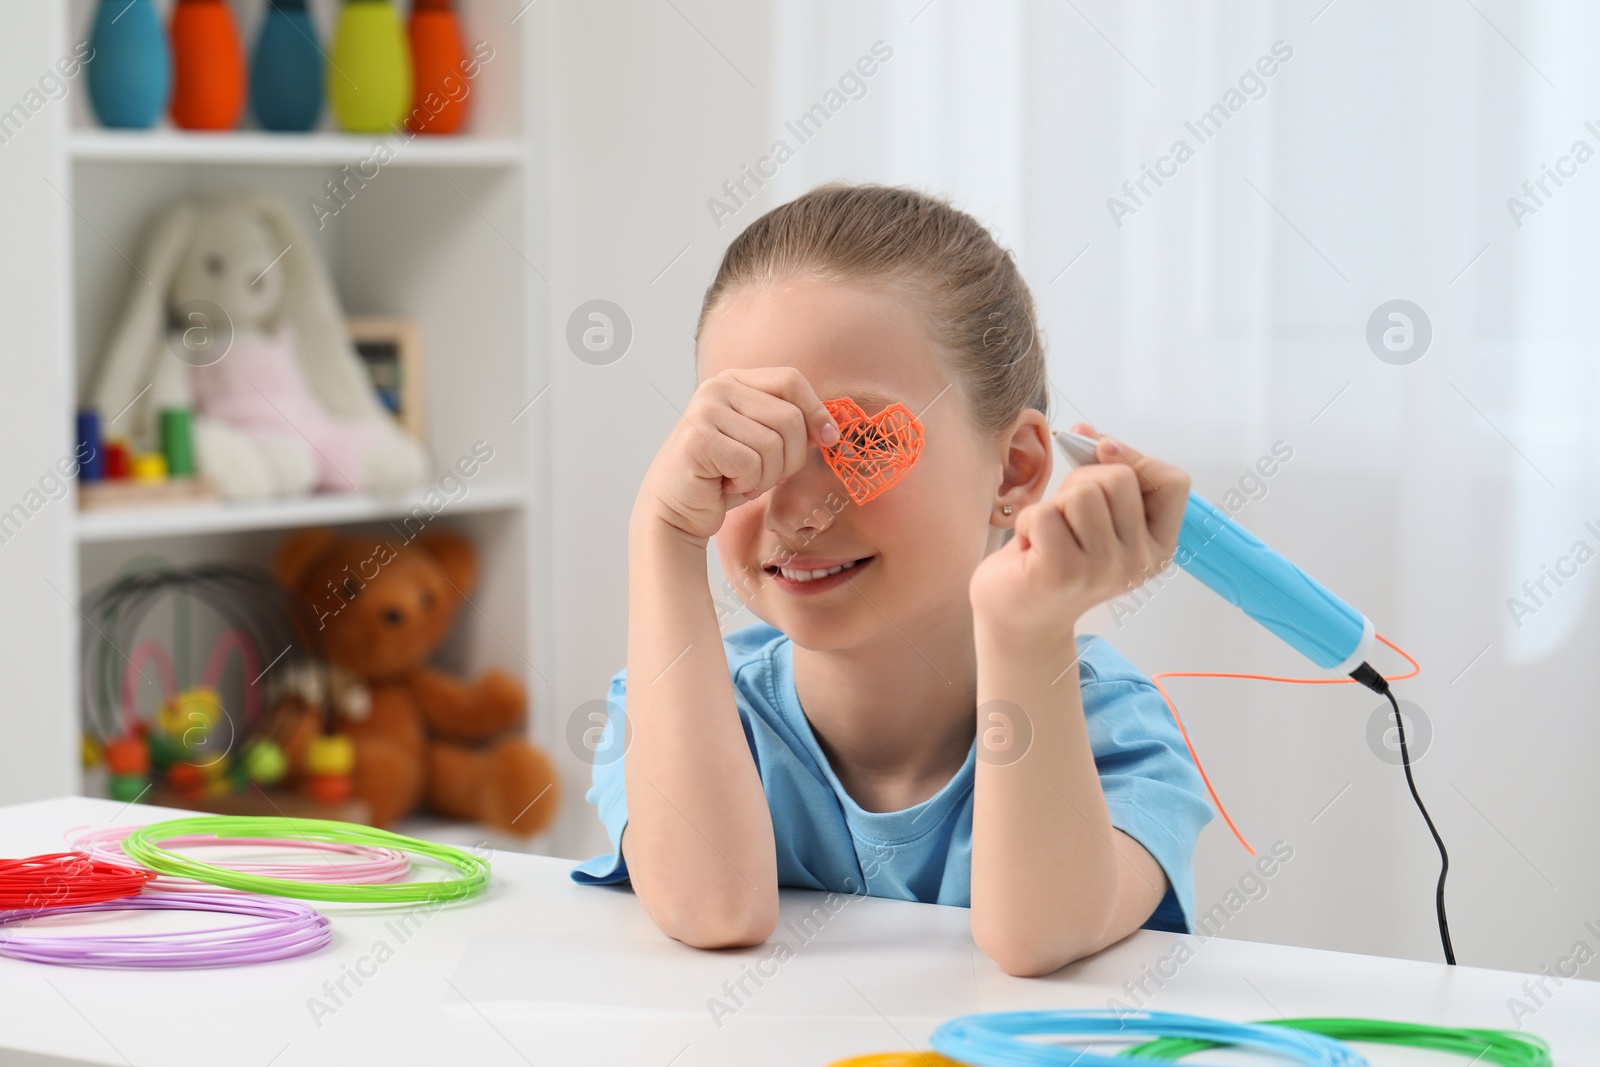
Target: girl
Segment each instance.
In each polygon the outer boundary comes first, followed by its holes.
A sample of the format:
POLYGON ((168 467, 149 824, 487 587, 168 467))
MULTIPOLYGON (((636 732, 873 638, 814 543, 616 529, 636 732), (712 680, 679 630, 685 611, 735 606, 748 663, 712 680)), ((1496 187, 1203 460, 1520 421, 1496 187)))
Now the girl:
POLYGON ((1190 930, 1194 842, 1211 815, 1199 776, 1157 689, 1100 637, 1074 635, 1081 614, 1159 571, 1173 555, 1190 482, 1185 473, 1101 436, 1098 465, 1074 470, 1047 500, 1053 463, 1046 370, 1031 296, 1011 257, 975 219, 944 202, 908 189, 836 184, 819 188, 761 217, 730 245, 704 300, 697 336, 697 390, 645 476, 630 518, 628 665, 611 680, 609 718, 588 791, 615 848, 572 871, 586 885, 628 881, 661 931, 701 948, 758 945, 776 928, 779 885, 969 906, 975 943, 1010 975, 1044 975, 1144 927, 1190 930), (922 420, 924 448, 902 481, 856 506, 822 455, 840 436, 823 400, 850 396, 869 416, 898 401, 922 420), (722 637, 704 563, 713 534, 724 575, 760 622, 722 637))

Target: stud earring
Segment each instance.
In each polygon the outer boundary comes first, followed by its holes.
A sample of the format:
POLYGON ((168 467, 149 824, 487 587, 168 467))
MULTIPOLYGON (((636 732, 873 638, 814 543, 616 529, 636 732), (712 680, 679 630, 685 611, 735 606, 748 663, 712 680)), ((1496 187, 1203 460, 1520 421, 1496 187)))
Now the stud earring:
POLYGON ((1013 506, 1009 504, 1004 504, 1001 509, 1003 515, 1010 516, 1013 510, 1013 506))

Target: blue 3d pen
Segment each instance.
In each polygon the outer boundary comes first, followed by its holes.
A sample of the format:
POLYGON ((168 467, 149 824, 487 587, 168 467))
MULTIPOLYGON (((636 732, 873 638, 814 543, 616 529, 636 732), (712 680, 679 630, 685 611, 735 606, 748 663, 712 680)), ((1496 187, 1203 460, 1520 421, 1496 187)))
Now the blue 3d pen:
MULTIPOLYGON (((1346 674, 1382 694, 1388 687, 1381 675, 1366 662, 1376 640, 1372 622, 1230 518, 1226 513, 1191 491, 1173 560, 1177 565, 1306 656, 1316 665, 1346 674)), ((1075 467, 1098 462, 1095 441, 1082 435, 1052 430, 1056 442, 1075 467)))
MULTIPOLYGON (((1175 563, 1321 667, 1338 670, 1390 700, 1408 789, 1437 847, 1442 862, 1436 889, 1436 913, 1445 962, 1456 964, 1447 919, 1444 892, 1450 864, 1446 848, 1416 788, 1399 705, 1385 678, 1365 661, 1376 639, 1373 623, 1207 501, 1190 492, 1173 559, 1175 563)), ((1055 440, 1074 467, 1098 462, 1096 441, 1070 432, 1052 431, 1055 440)))

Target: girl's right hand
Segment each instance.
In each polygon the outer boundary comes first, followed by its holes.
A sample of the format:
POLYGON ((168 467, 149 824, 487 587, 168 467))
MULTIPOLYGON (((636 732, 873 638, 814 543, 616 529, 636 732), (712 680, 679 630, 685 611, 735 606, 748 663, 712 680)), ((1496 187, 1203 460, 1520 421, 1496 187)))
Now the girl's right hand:
POLYGON ((701 383, 646 474, 635 509, 643 507, 660 520, 696 539, 708 539, 720 529, 727 511, 756 498, 802 469, 811 446, 828 447, 839 441, 838 426, 801 372, 789 366, 723 371, 701 383))

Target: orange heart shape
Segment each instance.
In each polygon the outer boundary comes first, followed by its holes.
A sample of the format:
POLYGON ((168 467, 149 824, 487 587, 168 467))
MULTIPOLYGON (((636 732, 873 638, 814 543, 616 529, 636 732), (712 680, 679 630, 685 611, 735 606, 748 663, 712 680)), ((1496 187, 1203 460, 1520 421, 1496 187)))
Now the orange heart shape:
POLYGON ((850 398, 843 397, 823 402, 839 427, 840 441, 822 450, 825 460, 844 484, 853 501, 859 505, 871 500, 901 480, 916 462, 922 449, 923 435, 921 421, 901 403, 892 404, 870 417, 850 398))

